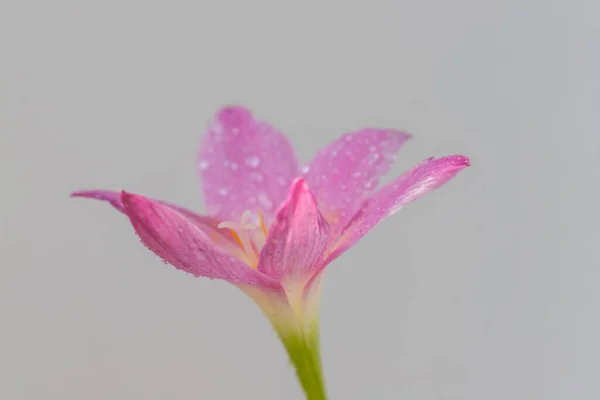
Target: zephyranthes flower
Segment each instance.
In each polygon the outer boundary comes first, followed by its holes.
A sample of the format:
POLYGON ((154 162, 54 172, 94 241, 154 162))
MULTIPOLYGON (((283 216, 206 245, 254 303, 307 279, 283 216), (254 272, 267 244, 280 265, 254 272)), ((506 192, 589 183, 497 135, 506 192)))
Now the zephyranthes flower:
POLYGON ((318 309, 321 281, 325 267, 351 247, 377 224, 407 204, 448 181, 469 164, 468 158, 460 155, 425 160, 389 184, 378 189, 379 180, 390 168, 397 152, 409 137, 406 133, 387 129, 365 129, 345 135, 320 151, 306 167, 300 168, 294 151, 284 136, 269 124, 256 120, 247 109, 231 106, 219 111, 204 137, 197 163, 208 216, 202 216, 178 206, 131 193, 96 190, 74 192, 73 196, 101 199, 107 201, 128 217, 134 229, 145 245, 166 262, 193 275, 228 281, 241 289, 259 305, 273 325, 289 354, 308 399, 326 399, 320 364, 318 333, 318 309))

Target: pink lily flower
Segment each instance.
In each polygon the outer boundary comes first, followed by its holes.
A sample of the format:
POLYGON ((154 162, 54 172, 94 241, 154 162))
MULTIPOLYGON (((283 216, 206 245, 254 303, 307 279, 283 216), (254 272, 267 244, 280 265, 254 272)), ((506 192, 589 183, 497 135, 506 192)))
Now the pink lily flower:
POLYGON ((355 244, 379 222, 397 212, 405 205, 447 182, 470 163, 467 157, 460 155, 426 159, 388 185, 378 188, 379 180, 392 166, 397 152, 410 136, 406 133, 387 129, 366 129, 347 134, 318 152, 308 166, 301 169, 291 144, 276 128, 254 118, 250 111, 238 106, 229 106, 220 110, 206 133, 199 152, 198 168, 208 216, 199 215, 182 207, 123 191, 88 190, 73 192, 72 196, 105 200, 128 217, 135 231, 147 248, 171 265, 195 276, 228 281, 241 289, 260 306, 275 328, 296 367, 299 379, 309 399, 326 399, 318 352, 318 309, 321 279, 326 266, 355 244))

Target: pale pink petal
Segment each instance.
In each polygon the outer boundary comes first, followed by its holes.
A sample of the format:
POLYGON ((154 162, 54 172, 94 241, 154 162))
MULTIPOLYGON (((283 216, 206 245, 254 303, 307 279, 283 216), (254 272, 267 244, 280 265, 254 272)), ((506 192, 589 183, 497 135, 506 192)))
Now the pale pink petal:
POLYGON ((253 269, 232 255, 224 252, 216 246, 203 230, 181 213, 167 206, 144 197, 123 192, 121 196, 121 200, 127 214, 136 232, 144 244, 164 261, 178 268, 195 276, 207 277, 213 279, 222 279, 235 284, 242 284, 257 285, 262 287, 276 289, 280 287, 279 283, 267 276, 253 269))
POLYGON ((315 270, 319 268, 324 259, 329 239, 329 228, 328 224, 319 211, 314 197, 303 179, 299 178, 293 183, 288 199, 277 212, 275 219, 269 230, 267 241, 261 252, 258 270, 278 280, 292 280, 296 278, 310 278, 315 270))
POLYGON ((387 173, 395 160, 397 152, 410 136, 403 132, 393 130, 377 129, 365 129, 354 133, 346 134, 325 148, 319 151, 310 164, 305 176, 308 184, 316 197, 321 211, 330 224, 333 230, 337 231, 343 227, 360 207, 364 199, 377 189, 381 177, 387 173))
POLYGON ((237 106, 229 106, 219 111, 207 132, 199 152, 197 165, 208 213, 216 216, 220 219, 237 221, 245 210, 257 211, 261 210, 268 222, 286 197, 293 179, 299 175, 297 159, 292 147, 285 137, 276 129, 264 122, 257 121, 248 110, 237 106))
MULTIPOLYGON (((219 229, 217 225, 221 222, 214 218, 197 214, 180 206, 157 200, 153 200, 184 215, 200 229, 204 231, 213 241, 221 246, 226 250, 231 250, 232 246, 236 248, 236 241, 229 230, 225 229, 219 229)), ((121 192, 105 190, 82 190, 71 193, 71 197, 77 197, 88 198, 106 201, 119 211, 126 214, 125 209, 121 201, 121 192)))
POLYGON ((397 212, 405 205, 446 183, 464 168, 470 165, 469 159, 461 154, 437 159, 431 158, 422 162, 393 182, 385 186, 365 201, 362 207, 354 216, 344 229, 338 242, 329 256, 327 262, 330 262, 352 246, 382 220, 397 212))

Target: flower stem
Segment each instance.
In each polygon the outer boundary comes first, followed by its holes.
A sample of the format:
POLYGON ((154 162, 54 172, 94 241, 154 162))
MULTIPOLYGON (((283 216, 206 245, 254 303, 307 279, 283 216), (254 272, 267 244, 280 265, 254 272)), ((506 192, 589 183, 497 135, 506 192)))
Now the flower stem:
POLYGON ((298 379, 306 394, 306 400, 327 400, 321 366, 318 329, 315 325, 314 329, 307 331, 303 330, 292 335, 281 336, 282 341, 296 370, 298 379))

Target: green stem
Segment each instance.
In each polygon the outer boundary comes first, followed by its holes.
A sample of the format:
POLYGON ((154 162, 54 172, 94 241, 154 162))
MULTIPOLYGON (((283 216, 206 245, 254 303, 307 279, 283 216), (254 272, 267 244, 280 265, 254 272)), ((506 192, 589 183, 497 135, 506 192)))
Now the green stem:
POLYGON ((316 327, 306 332, 303 330, 292 335, 281 336, 282 341, 296 370, 298 379, 307 396, 306 400, 327 400, 324 381, 321 368, 319 340, 318 330, 316 327))

